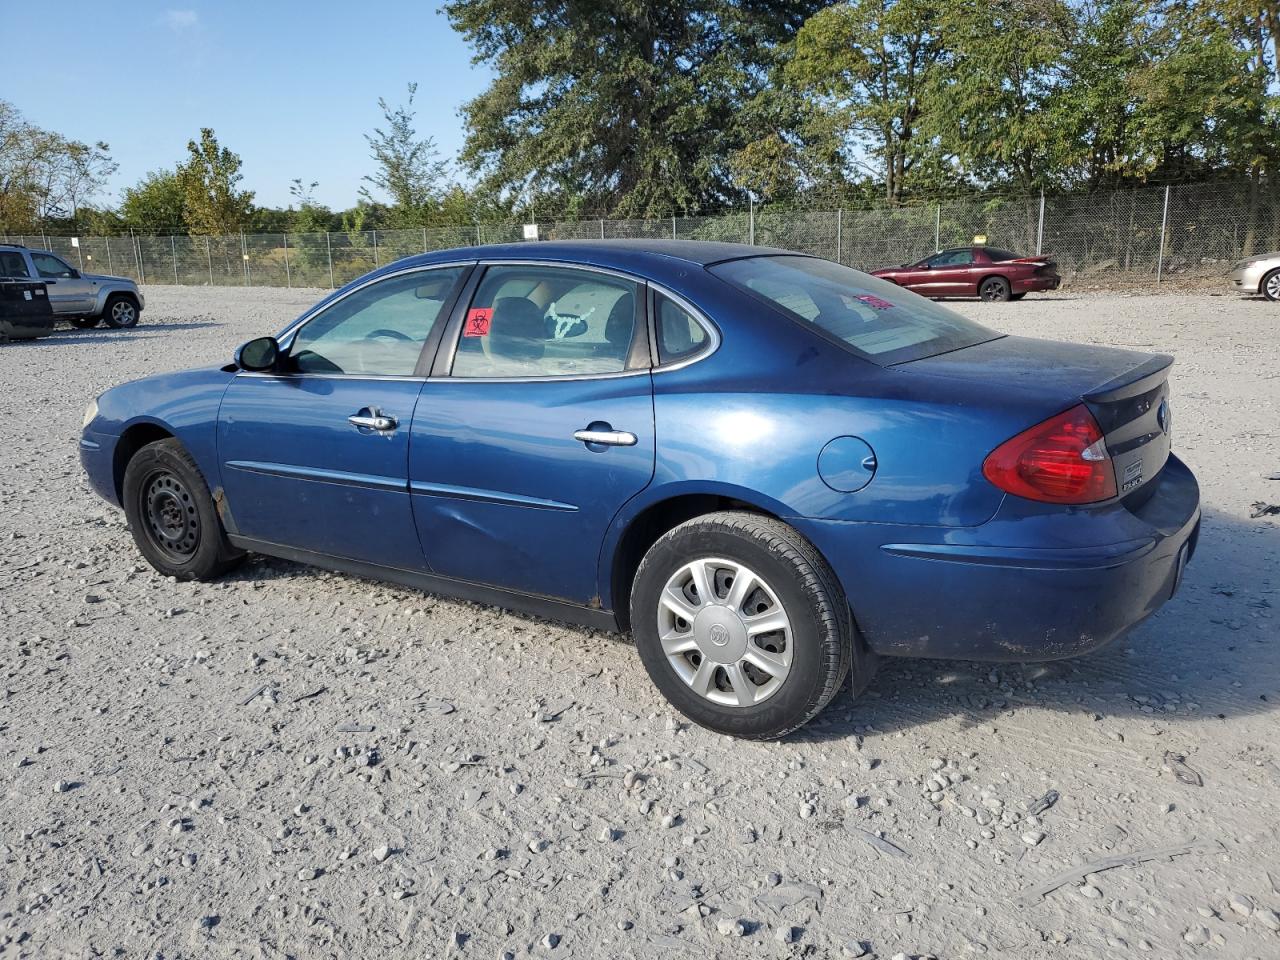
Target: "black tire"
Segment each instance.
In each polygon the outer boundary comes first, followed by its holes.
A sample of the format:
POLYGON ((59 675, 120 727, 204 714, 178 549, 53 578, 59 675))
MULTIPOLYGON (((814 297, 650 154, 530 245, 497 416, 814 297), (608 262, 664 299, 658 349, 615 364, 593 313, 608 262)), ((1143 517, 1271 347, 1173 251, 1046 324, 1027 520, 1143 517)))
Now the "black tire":
POLYGON ((127 294, 112 294, 106 301, 101 318, 108 327, 115 329, 126 329, 136 326, 140 317, 140 309, 136 300, 127 294))
POLYGON ((91 329, 99 325, 101 317, 73 317, 68 320, 71 326, 78 329, 91 329))
POLYGON ((1276 269, 1265 275, 1260 284, 1260 291, 1267 300, 1274 302, 1280 302, 1280 269, 1276 269))
POLYGON ((995 276, 984 279, 978 287, 978 297, 985 302, 1008 302, 1011 298, 1011 290, 1009 282, 1004 277, 995 276))
POLYGON ((210 491, 194 460, 177 439, 170 438, 143 446, 130 460, 125 471, 123 486, 123 504, 134 540, 147 561, 160 573, 182 580, 209 580, 218 577, 241 561, 245 555, 231 546, 216 511, 210 491))
MULTIPOLYGON (((807 723, 834 698, 855 659, 855 644, 860 644, 844 594, 835 575, 818 551, 794 529, 774 518, 738 511, 723 511, 693 518, 668 532, 649 549, 636 572, 631 601, 631 622, 637 648, 651 680, 668 701, 687 718, 717 732, 748 739, 778 738, 807 723), (659 634, 659 599, 671 578, 693 559, 718 558, 746 565, 769 583, 791 624, 791 666, 775 692, 759 702, 744 706, 716 704, 697 692, 677 672, 664 649, 659 634)), ((863 676, 855 679, 855 691, 865 685, 873 665, 869 657, 859 656, 855 660, 863 676)))
POLYGON ((1011 294, 1009 299, 1016 302, 1022 300, 1026 295, 1025 291, 1022 293, 1015 293, 1011 294))

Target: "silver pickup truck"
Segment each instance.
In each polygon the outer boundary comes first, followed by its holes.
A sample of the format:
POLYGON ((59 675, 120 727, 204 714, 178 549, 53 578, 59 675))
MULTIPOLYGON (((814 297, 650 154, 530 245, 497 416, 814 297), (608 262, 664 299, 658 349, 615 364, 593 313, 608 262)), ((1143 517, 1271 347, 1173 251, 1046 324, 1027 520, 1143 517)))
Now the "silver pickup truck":
POLYGON ((0 244, 0 277, 43 281, 47 286, 48 295, 55 317, 68 320, 73 326, 84 329, 94 327, 101 321, 114 328, 130 328, 138 323, 145 301, 135 282, 127 278, 90 274, 79 271, 51 252, 30 249, 16 244, 0 244))

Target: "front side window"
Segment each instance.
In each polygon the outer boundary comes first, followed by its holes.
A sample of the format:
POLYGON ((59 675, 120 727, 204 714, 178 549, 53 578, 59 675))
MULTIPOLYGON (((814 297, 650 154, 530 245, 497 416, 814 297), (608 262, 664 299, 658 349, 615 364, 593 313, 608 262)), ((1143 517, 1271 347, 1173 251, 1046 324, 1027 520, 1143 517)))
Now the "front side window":
POLYGON ((29 278, 30 274, 25 262, 25 258, 19 253, 15 251, 0 251, 0 276, 29 278))
POLYGON ((49 254, 32 252, 31 258, 41 278, 60 279, 74 278, 75 274, 72 268, 58 257, 49 254))
POLYGON ((289 352, 290 363, 295 372, 376 376, 413 376, 426 340, 465 270, 458 267, 411 273, 376 282, 353 293, 323 310, 297 331, 289 352))
POLYGON ((995 339, 1000 335, 897 285, 828 261, 812 257, 787 255, 754 257, 712 265, 709 271, 803 324, 809 325, 836 339, 858 355, 884 366, 930 356, 995 339))
POLYGON ((972 251, 968 249, 941 252, 925 261, 930 267, 935 268, 951 266, 960 266, 971 265, 974 261, 972 251))
POLYGON ((471 378, 504 377, 586 376, 621 372, 627 369, 636 327, 638 286, 631 281, 593 272, 561 267, 506 265, 488 268, 464 318, 452 368, 452 376, 471 378))

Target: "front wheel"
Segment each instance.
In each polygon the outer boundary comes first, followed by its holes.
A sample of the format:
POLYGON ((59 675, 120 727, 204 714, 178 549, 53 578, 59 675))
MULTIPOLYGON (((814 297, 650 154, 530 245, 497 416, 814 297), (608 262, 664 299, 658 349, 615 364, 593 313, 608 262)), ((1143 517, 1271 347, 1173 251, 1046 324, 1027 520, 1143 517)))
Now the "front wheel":
POLYGON ((215 578, 237 564, 244 556, 228 542, 208 487, 194 460, 177 439, 170 438, 149 444, 136 453, 126 467, 123 485, 123 505, 134 540, 148 562, 160 573, 182 580, 207 580, 215 578))
POLYGON ((1264 278, 1260 286, 1261 291, 1268 300, 1274 302, 1280 301, 1280 269, 1276 269, 1267 274, 1264 278))
POLYGON ((140 311, 137 304, 131 297, 120 295, 114 295, 107 300, 102 317, 108 327, 116 329, 132 328, 138 323, 140 311))
POLYGON ((982 281, 978 289, 979 298, 985 302, 1005 302, 1011 299, 1011 289, 1008 281, 1002 277, 988 277, 982 281))
POLYGON ((856 638, 847 603, 835 575, 820 554, 797 531, 778 520, 746 512, 728 511, 699 516, 670 530, 650 548, 637 570, 631 601, 631 621, 639 654, 652 681, 673 706, 693 721, 718 732, 748 739, 775 739, 805 724, 833 698, 849 670, 856 638))
POLYGON ((98 317, 73 317, 68 320, 72 327, 79 329, 91 329, 97 326, 100 320, 98 317))

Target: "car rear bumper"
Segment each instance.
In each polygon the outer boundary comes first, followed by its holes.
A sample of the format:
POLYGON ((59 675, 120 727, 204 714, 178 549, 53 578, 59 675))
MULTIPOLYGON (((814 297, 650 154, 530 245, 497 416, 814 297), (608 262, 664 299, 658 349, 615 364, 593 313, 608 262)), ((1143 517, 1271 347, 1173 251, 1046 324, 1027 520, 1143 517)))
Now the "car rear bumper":
POLYGON ((887 655, 1002 661, 1059 659, 1083 654, 1109 643, 1152 614, 1173 595, 1195 547, 1200 525, 1199 489, 1189 468, 1171 456, 1147 501, 1133 511, 1118 503, 1095 509, 1043 511, 1040 506, 1011 497, 991 521, 973 529, 880 526, 875 535, 843 528, 871 526, 823 521, 795 521, 835 567, 862 632, 873 649, 887 655))
POLYGON ((1039 276, 1023 279, 1015 279, 1012 283, 1012 292, 1017 293, 1042 292, 1055 290, 1060 287, 1062 281, 1058 275, 1039 277, 1039 276))

